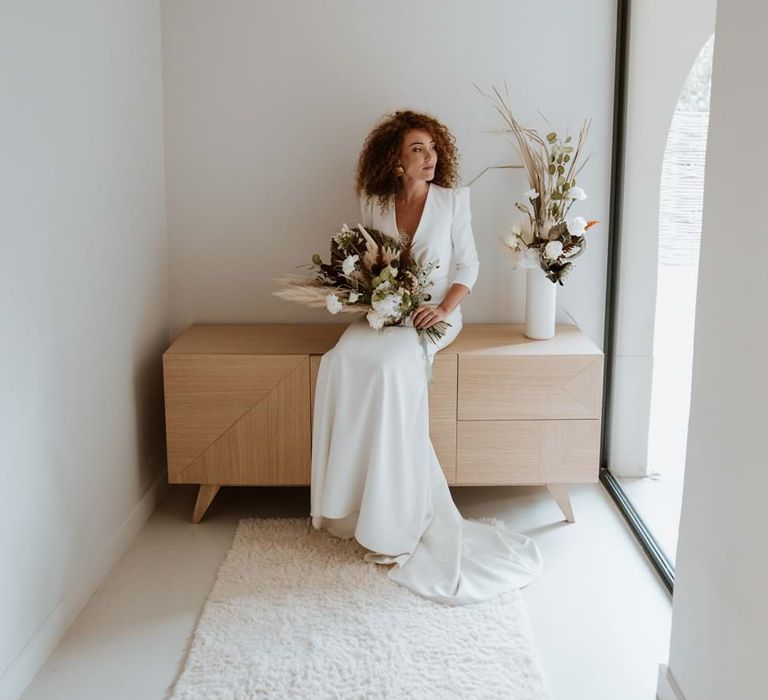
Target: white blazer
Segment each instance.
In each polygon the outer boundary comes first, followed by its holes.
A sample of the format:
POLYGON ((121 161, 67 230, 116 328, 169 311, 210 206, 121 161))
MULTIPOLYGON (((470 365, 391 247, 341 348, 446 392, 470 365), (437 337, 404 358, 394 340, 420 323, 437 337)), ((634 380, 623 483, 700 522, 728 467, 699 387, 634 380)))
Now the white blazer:
MULTIPOLYGON (((471 222, 469 187, 449 188, 430 183, 420 222, 412 240, 412 253, 415 259, 423 263, 436 259, 438 266, 433 270, 431 278, 434 284, 429 291, 432 295, 431 304, 440 303, 454 282, 462 284, 471 291, 478 277, 479 263, 471 222)), ((375 197, 369 199, 364 196, 360 198, 360 210, 363 226, 375 228, 396 237, 398 233, 393 196, 389 201, 385 210, 381 210, 375 197)))

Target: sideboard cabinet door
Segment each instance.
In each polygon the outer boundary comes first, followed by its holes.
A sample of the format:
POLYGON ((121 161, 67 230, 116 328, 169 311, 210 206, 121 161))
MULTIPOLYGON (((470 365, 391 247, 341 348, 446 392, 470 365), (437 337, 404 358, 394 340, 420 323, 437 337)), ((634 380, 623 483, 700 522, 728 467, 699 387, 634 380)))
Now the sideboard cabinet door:
POLYGON ((175 354, 163 355, 168 452, 169 483, 260 485, 300 485, 309 483, 310 457, 310 377, 309 355, 201 354, 175 354))

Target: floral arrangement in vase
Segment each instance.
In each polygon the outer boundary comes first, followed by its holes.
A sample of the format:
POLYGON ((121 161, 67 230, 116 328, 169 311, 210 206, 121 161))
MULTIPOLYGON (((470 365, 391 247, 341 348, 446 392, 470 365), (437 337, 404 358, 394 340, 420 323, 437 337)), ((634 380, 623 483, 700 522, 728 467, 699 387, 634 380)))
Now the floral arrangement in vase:
POLYGON ((526 268, 540 266, 548 279, 561 285, 573 266, 573 260, 585 251, 587 244, 586 232, 599 221, 585 219, 581 216, 568 216, 574 202, 588 199, 585 191, 576 184, 576 176, 588 161, 589 157, 580 163, 580 157, 592 120, 585 120, 574 147, 570 134, 563 139, 554 131, 550 131, 543 137, 534 129, 523 127, 514 116, 507 102, 494 87, 494 96, 487 95, 507 126, 502 132, 510 135, 522 161, 530 188, 522 194, 523 202, 516 202, 516 207, 526 215, 522 223, 515 223, 503 240, 506 249, 510 252, 514 267, 526 268))
POLYGON ((509 105, 508 90, 505 83, 506 101, 495 87, 492 95, 485 95, 479 87, 475 86, 493 105, 504 121, 505 128, 500 131, 512 142, 520 156, 523 165, 505 165, 492 167, 517 167, 525 170, 529 188, 522 193, 522 200, 514 204, 524 215, 522 222, 515 222, 502 240, 512 268, 528 269, 526 305, 526 320, 528 337, 545 338, 554 336, 555 296, 556 283, 561 285, 573 267, 574 259, 583 254, 587 246, 587 233, 599 220, 588 220, 578 215, 570 216, 570 210, 575 202, 587 199, 587 193, 576 184, 576 177, 589 159, 580 160, 592 120, 584 120, 575 145, 568 133, 563 140, 554 129, 542 136, 534 129, 522 126, 514 116, 509 105))
POLYGON ((515 222, 502 241, 509 252, 513 268, 526 269, 532 267, 541 267, 547 279, 562 286, 565 278, 573 266, 573 259, 584 253, 587 243, 585 232, 599 221, 595 220, 586 221, 582 216, 575 216, 569 219, 564 219, 574 201, 586 199, 587 195, 581 187, 571 186, 562 196, 550 201, 550 210, 543 222, 537 216, 536 205, 542 193, 532 187, 523 193, 524 203, 516 202, 517 208, 526 213, 529 219, 522 224, 515 222), (562 215, 556 213, 561 209, 562 215))
MULTIPOLYGON (((329 263, 325 263, 317 252, 313 255, 310 267, 315 273, 311 277, 289 274, 275 279, 288 287, 271 293, 284 299, 325 308, 332 314, 343 312, 365 312, 369 325, 377 331, 385 326, 410 325, 411 313, 421 304, 431 299, 429 289, 434 283, 430 276, 437 261, 421 264, 411 256, 411 240, 406 234, 396 238, 373 228, 366 228, 359 224, 354 230, 343 224, 341 229, 331 238, 329 263)), ((436 343, 452 324, 439 320, 428 328, 416 329, 423 344, 428 339, 436 343)))

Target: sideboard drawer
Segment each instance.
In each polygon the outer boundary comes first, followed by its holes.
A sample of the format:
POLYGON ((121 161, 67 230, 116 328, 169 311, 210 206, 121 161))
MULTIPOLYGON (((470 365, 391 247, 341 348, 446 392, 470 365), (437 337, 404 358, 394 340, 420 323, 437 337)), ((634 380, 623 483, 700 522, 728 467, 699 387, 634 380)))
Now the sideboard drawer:
POLYGON ((602 376, 602 356, 587 355, 545 356, 468 355, 458 357, 458 420, 567 419, 599 419, 601 412, 602 376))
POLYGON ((528 484, 541 483, 540 470, 540 454, 542 421, 459 421, 457 428, 457 484, 503 484, 507 483, 528 484))
POLYGON ((599 465, 600 420, 512 420, 508 421, 457 421, 457 485, 502 484, 514 483, 524 484, 592 482, 597 481, 599 465))

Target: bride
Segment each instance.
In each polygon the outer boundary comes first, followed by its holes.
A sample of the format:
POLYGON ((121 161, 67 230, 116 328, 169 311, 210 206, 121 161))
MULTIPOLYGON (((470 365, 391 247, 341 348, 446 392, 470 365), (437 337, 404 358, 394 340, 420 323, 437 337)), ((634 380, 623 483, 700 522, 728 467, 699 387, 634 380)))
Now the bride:
POLYGON ((455 187, 458 177, 458 157, 454 137, 444 125, 430 115, 399 110, 386 117, 368 134, 358 160, 356 186, 363 225, 411 238, 413 257, 422 262, 439 261, 432 273, 431 301, 414 311, 407 325, 372 329, 364 315, 348 326, 334 347, 322 356, 317 376, 313 412, 311 475, 311 525, 344 539, 354 537, 367 551, 364 560, 390 566, 387 577, 422 597, 449 605, 476 603, 528 584, 542 570, 542 558, 535 541, 502 525, 464 519, 454 503, 429 435, 428 395, 435 352, 451 344, 462 328, 461 300, 470 293, 478 276, 479 264, 471 224, 468 187, 455 187), (416 332, 441 321, 451 324, 436 344, 416 332))

